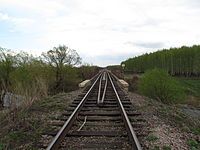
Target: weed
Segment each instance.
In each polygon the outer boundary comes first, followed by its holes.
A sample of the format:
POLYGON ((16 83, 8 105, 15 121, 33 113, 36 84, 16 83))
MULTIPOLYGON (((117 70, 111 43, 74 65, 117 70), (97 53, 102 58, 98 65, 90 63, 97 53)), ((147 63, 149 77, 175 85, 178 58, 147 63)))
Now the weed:
POLYGON ((150 134, 150 136, 149 134, 147 138, 146 138, 148 141, 152 141, 153 142, 159 139, 159 138, 152 134, 150 134))
POLYGON ((149 150, 160 150, 160 147, 159 146, 155 146, 151 149, 149 150))
POLYGON ((200 135, 200 128, 191 128, 191 130, 194 134, 199 135, 200 135))
POLYGON ((200 149, 200 143, 198 141, 191 139, 187 141, 188 144, 191 150, 196 150, 200 149))
POLYGON ((4 148, 4 144, 0 143, 0 150, 3 150, 4 148))
POLYGON ((171 147, 169 146, 163 146, 163 150, 171 150, 171 147))
POLYGON ((24 142, 27 138, 28 134, 26 132, 20 131, 14 131, 8 134, 10 140, 11 139, 12 141, 19 142, 24 142))

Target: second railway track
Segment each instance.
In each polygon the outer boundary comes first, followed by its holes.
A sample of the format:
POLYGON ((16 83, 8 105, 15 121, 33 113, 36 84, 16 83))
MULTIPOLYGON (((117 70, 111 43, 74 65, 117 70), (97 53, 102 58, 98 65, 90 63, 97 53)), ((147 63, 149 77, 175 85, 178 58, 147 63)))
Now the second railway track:
POLYGON ((103 71, 93 79, 93 83, 89 88, 76 99, 74 100, 65 113, 64 111, 62 118, 60 118, 61 122, 54 125, 61 128, 56 134, 50 134, 54 137, 51 143, 48 145, 47 150, 60 149, 127 149, 134 149, 138 150, 142 149, 137 137, 143 136, 138 132, 143 121, 140 117, 140 113, 135 110, 130 101, 124 92, 117 83, 116 79, 109 71, 103 71), (135 131, 138 135, 136 137, 135 131))

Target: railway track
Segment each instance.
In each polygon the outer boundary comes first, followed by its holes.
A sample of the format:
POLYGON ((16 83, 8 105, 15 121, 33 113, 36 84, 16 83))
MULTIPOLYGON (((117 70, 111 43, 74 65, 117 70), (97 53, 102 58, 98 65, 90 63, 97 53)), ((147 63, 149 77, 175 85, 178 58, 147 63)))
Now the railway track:
POLYGON ((141 150, 141 146, 137 137, 143 136, 139 132, 143 119, 140 118, 140 114, 135 110, 130 101, 119 85, 117 83, 115 76, 111 73, 105 70, 92 79, 92 85, 85 90, 78 98, 74 100, 66 112, 64 112, 62 118, 58 118, 60 122, 54 125, 61 129, 56 133, 49 133, 50 135, 55 137, 53 139, 46 149, 48 150, 61 149, 126 149, 126 150, 130 149, 141 150))

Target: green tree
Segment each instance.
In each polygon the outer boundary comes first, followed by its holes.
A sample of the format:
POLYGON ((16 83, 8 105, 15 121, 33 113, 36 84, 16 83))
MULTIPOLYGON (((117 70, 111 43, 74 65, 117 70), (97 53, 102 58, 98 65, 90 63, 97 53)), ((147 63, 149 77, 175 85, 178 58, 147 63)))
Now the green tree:
POLYGON ((48 51, 47 53, 43 53, 42 55, 45 61, 49 63, 54 69, 55 67, 56 75, 56 88, 60 86, 63 81, 64 77, 64 66, 72 66, 77 65, 81 63, 81 59, 76 50, 71 49, 68 47, 64 45, 59 45, 58 47, 54 47, 53 49, 48 51))

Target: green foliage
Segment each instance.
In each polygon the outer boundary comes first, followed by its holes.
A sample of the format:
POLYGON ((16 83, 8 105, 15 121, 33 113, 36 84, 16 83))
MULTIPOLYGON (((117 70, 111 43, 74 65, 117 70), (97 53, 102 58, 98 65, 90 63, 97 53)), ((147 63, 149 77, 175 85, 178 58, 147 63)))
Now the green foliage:
POLYGON ((169 146, 163 146, 163 150, 171 150, 171 147, 169 146))
POLYGON ((200 128, 199 127, 197 128, 191 128, 192 133, 198 135, 200 135, 200 128))
POLYGON ((171 103, 179 101, 184 100, 185 95, 183 90, 177 81, 176 81, 171 77, 170 77, 166 71, 159 69, 155 69, 148 71, 143 75, 139 84, 139 91, 143 94, 147 96, 162 102, 167 103, 171 103))
POLYGON ((125 71, 135 72, 137 73, 144 72, 151 69, 158 68, 163 69, 170 73, 172 75, 176 75, 189 76, 193 75, 194 76, 200 76, 200 46, 193 45, 195 46, 191 47, 188 47, 184 46, 180 48, 176 48, 164 49, 163 50, 152 53, 147 54, 147 53, 133 58, 129 58, 129 59, 123 62, 121 62, 125 64, 125 71))
POLYGON ((195 97, 200 97, 200 80, 198 79, 193 79, 195 80, 182 78, 177 78, 177 79, 180 83, 185 89, 186 92, 190 95, 197 96, 195 97))
POLYGON ((200 143, 198 141, 191 139, 187 141, 188 144, 191 150, 196 150, 200 149, 200 143))
POLYGON ((25 132, 19 131, 13 131, 15 132, 10 132, 8 136, 9 136, 9 139, 13 140, 11 141, 19 142, 23 142, 26 138, 28 136, 25 132))
POLYGON ((150 136, 149 134, 147 138, 146 138, 148 141, 152 141, 153 142, 159 139, 157 136, 150 134, 150 136))
POLYGON ((55 89, 55 91, 66 91, 65 88, 66 88, 65 85, 66 80, 65 75, 65 69, 69 67, 71 67, 71 68, 75 65, 77 65, 81 63, 81 59, 76 51, 76 50, 71 49, 68 47, 64 45, 60 45, 57 47, 53 47, 53 49, 48 51, 48 52, 42 54, 43 58, 43 60, 49 64, 55 71, 55 83, 51 84, 53 85, 53 89, 55 89))
POLYGON ((51 87, 50 92, 54 94, 61 92, 66 92, 71 91, 77 89, 78 84, 81 80, 78 75, 79 71, 78 73, 78 68, 73 67, 69 66, 65 66, 62 71, 63 72, 62 81, 58 86, 58 84, 56 80, 52 83, 51 87))
POLYGON ((3 150, 4 148, 4 144, 0 143, 0 150, 3 150))
POLYGON ((25 52, 16 53, 13 51, 4 48, 0 48, 0 97, 2 96, 1 93, 10 92, 16 94, 22 95, 25 99, 30 100, 31 104, 33 100, 38 99, 49 94, 55 94, 61 92, 65 92, 73 90, 77 88, 78 83, 80 80, 78 75, 79 73, 79 69, 73 66, 80 63, 81 59, 76 51, 69 48, 65 46, 58 46, 47 52, 43 54, 43 57, 34 57, 25 52))
POLYGON ((154 147, 149 150, 160 150, 160 147, 158 146, 154 146, 154 147))
POLYGON ((112 65, 105 67, 110 70, 114 70, 112 71, 116 70, 120 70, 121 71, 123 69, 121 65, 112 65))
MULTIPOLYGON (((163 146, 161 149, 164 150, 171 150, 171 147, 169 146, 163 146)), ((149 150, 160 150, 160 148, 159 146, 154 146, 154 147, 149 150)))
POLYGON ((98 73, 99 69, 97 66, 92 66, 88 64, 86 64, 82 65, 79 69, 79 77, 83 79, 84 80, 92 78, 94 75, 98 73))
POLYGON ((14 71, 15 57, 10 50, 5 49, 1 48, 0 49, 0 89, 5 89, 3 90, 8 91, 11 84, 10 81, 10 76, 11 72, 13 72, 14 71))

